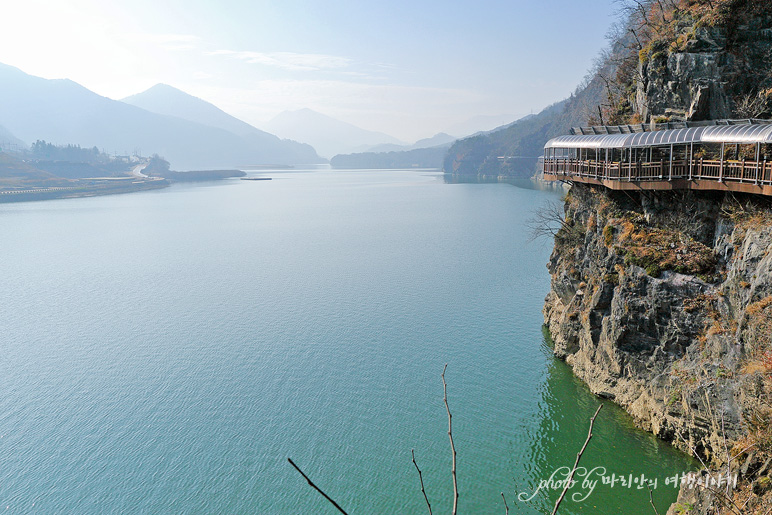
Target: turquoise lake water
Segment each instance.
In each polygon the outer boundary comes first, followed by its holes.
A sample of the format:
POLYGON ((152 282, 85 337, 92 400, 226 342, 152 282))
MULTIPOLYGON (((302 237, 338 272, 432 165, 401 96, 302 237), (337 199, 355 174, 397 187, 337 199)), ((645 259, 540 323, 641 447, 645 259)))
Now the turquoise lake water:
MULTIPOLYGON (((452 184, 436 171, 320 171, 269 173, 273 181, 220 181, 125 195, 0 205, 0 302, 0 513, 95 513, 180 514, 186 513, 337 514, 287 463, 288 456, 351 514, 428 514, 409 452, 414 448, 434 513, 450 512, 452 489, 447 424, 440 375, 445 364, 458 458, 459 514, 504 514, 502 491, 513 513, 547 513, 558 494, 557 490, 521 503, 516 495, 528 496, 559 467, 572 465, 598 402, 551 354, 542 334, 542 302, 550 286, 546 265, 551 244, 529 243, 524 223, 536 207, 557 194, 505 184, 452 184)), ((600 413, 582 465, 606 467, 609 474, 659 479, 654 494, 662 514, 677 493, 664 479, 693 466, 686 457, 632 426, 626 414, 608 403, 600 413)), ((565 500, 559 513, 619 514, 649 513, 649 490, 599 484, 584 502, 565 500)))

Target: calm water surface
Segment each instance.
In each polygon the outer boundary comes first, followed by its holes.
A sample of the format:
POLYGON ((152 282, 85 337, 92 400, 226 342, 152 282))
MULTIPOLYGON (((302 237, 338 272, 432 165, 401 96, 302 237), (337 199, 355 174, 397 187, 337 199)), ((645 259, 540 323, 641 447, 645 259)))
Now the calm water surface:
MULTIPOLYGON (((273 181, 224 181, 118 196, 0 205, 0 317, 0 513, 210 513, 313 514, 336 513, 286 462, 291 457, 351 514, 408 514, 427 513, 409 451, 415 449, 434 512, 449 511, 452 491, 447 426, 440 375, 445 362, 458 458, 460 514, 503 513, 502 491, 514 513, 544 513, 558 495, 554 491, 523 504, 516 494, 530 494, 560 466, 571 466, 597 402, 548 351, 541 332, 541 306, 549 286, 547 245, 530 244, 523 223, 533 209, 556 194, 501 184, 448 184, 440 173, 420 171, 272 173, 273 181)), ((606 467, 610 473, 660 478, 655 493, 661 512, 676 494, 663 480, 692 465, 685 457, 632 427, 626 416, 609 404, 602 411, 583 464, 606 467)), ((616 514, 645 512, 649 491, 600 484, 584 502, 566 501, 560 513, 616 514)))

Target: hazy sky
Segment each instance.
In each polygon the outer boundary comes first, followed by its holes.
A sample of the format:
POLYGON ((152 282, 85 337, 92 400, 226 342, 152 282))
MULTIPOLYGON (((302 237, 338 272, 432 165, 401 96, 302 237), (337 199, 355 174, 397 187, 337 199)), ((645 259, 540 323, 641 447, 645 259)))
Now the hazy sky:
POLYGON ((599 50, 605 45, 604 35, 614 18, 613 0, 405 1, 215 0, 0 0, 0 61, 44 78, 69 78, 102 95, 116 99, 140 92, 161 81, 200 97, 258 127, 281 111, 307 107, 369 129, 382 131, 407 141, 426 137, 475 115, 528 114, 569 95, 587 72, 599 50))

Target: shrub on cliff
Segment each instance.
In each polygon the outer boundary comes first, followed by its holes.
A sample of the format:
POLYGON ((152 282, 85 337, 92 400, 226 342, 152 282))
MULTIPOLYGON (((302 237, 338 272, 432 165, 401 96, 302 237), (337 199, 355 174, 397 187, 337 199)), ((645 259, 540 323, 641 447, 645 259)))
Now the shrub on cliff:
POLYGON ((750 361, 749 365, 751 369, 763 371, 767 375, 772 374, 772 295, 747 306, 745 313, 745 326, 744 339, 746 352, 750 361))
POLYGON ((706 275, 715 273, 717 261, 712 249, 682 232, 671 228, 647 227, 644 218, 636 214, 628 214, 622 218, 611 218, 602 230, 604 244, 624 256, 625 264, 643 267, 651 277, 658 277, 662 271, 667 270, 690 275, 706 275))
POLYGON ((715 269, 716 259, 712 250, 705 245, 692 239, 677 231, 655 228, 635 228, 627 240, 620 242, 620 247, 625 256, 626 263, 644 267, 650 275, 657 277, 661 271, 668 270, 684 274, 697 275, 711 274, 715 269))

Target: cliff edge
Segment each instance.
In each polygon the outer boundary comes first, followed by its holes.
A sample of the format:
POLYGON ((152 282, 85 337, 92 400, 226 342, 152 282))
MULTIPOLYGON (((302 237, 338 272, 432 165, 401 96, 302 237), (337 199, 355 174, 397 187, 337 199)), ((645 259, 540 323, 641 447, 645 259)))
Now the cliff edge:
POLYGON ((613 400, 627 410, 641 426, 715 468, 715 474, 729 471, 741 475, 743 488, 734 492, 735 500, 708 490, 695 497, 696 491, 683 489, 680 506, 692 506, 696 513, 737 513, 731 502, 744 506, 740 513, 754 513, 754 508, 772 502, 772 299, 772 204, 767 200, 720 193, 684 192, 616 192, 575 183, 565 198, 565 212, 550 260, 551 288, 544 305, 544 317, 554 343, 554 350, 597 395, 613 400))

